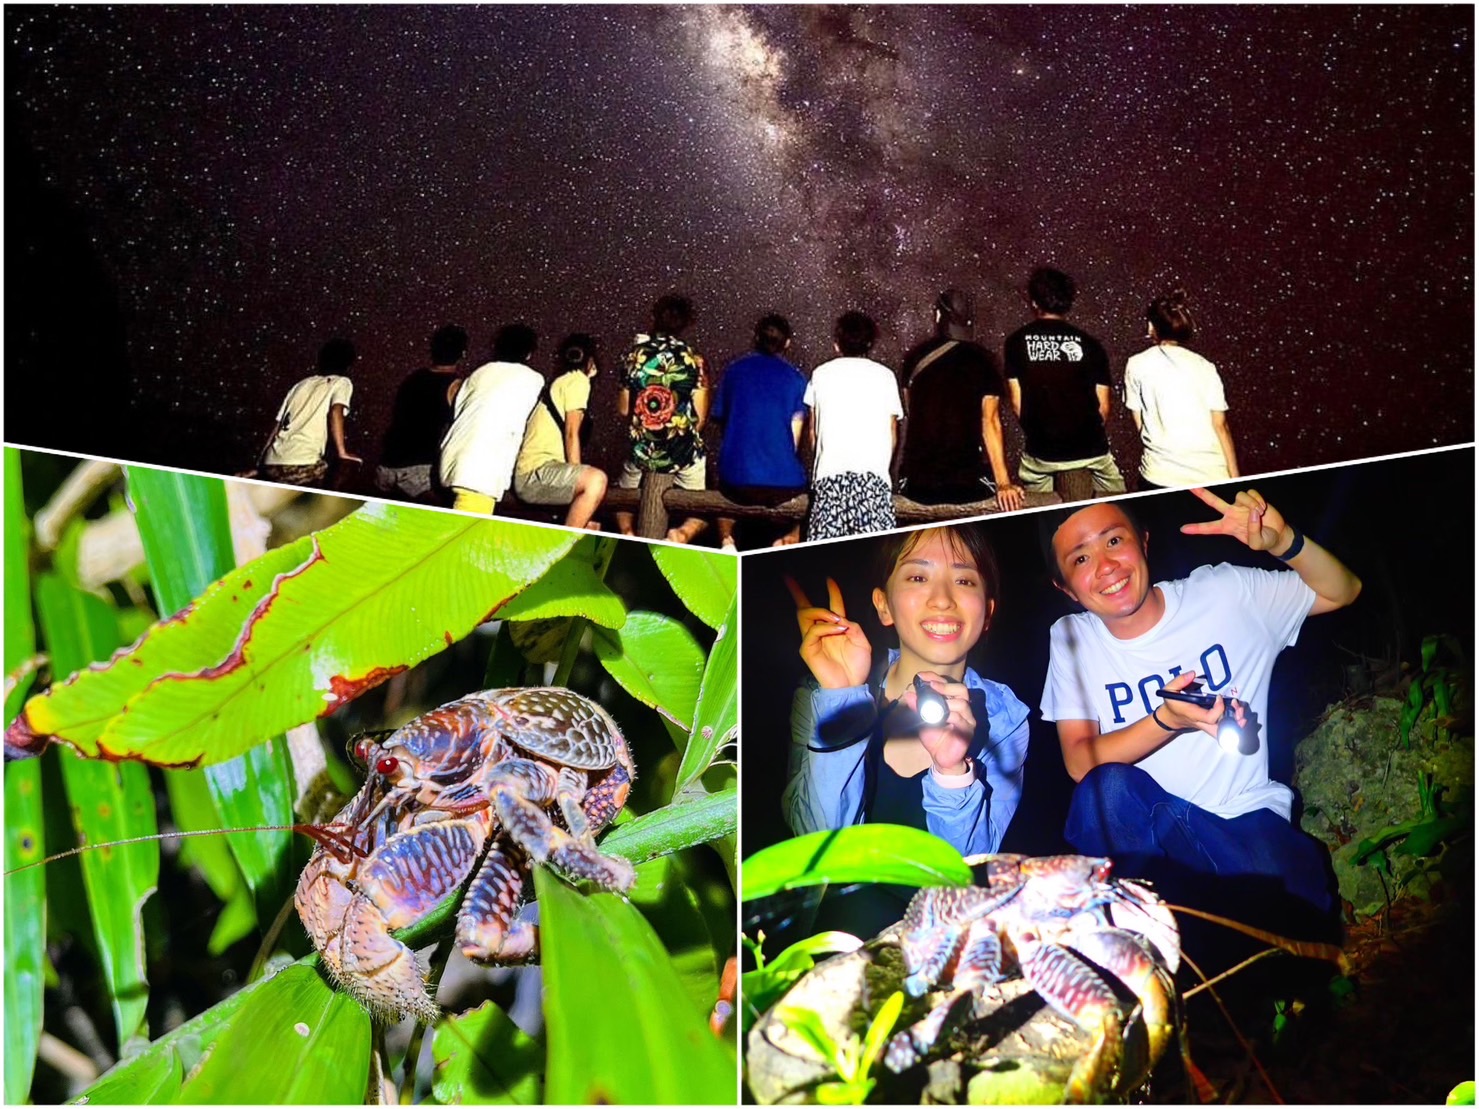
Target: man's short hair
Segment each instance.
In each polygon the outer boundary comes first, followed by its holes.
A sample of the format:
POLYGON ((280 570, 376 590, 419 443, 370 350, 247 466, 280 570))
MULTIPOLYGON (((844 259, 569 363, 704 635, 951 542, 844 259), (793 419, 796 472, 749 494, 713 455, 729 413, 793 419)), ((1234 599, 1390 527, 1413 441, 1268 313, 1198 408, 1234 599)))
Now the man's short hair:
MULTIPOLYGON (((1080 504, 1048 510, 1037 515, 1039 544, 1051 579, 1060 588, 1066 584, 1057 560, 1054 544, 1056 533, 1069 518, 1091 506, 1080 504)), ((1127 502, 1117 500, 1113 505, 1122 513, 1142 550, 1145 544, 1145 530, 1127 502)))
POLYGON ((1054 314, 1064 314, 1071 310, 1076 296, 1076 284, 1071 276, 1059 270, 1049 267, 1038 267, 1029 277, 1028 294, 1034 304, 1043 311, 1054 314))
POLYGON ((448 324, 439 328, 430 339, 430 354, 433 365, 447 366, 456 363, 465 355, 469 342, 467 332, 458 325, 448 324))
POLYGON ((694 317, 693 305, 690 299, 678 293, 669 293, 660 297, 654 305, 652 311, 653 329, 655 333, 676 336, 682 333, 691 323, 694 317))
POLYGON ((757 322, 754 338, 754 349, 766 354, 779 355, 786 347, 792 336, 792 329, 787 319, 781 315, 773 313, 764 316, 757 322))
POLYGON ((873 319, 862 311, 853 310, 845 313, 836 320, 834 331, 834 340, 840 353, 845 356, 857 357, 866 355, 872 348, 878 336, 878 328, 873 319))
POLYGON ((522 322, 515 322, 500 327, 493 339, 493 357, 495 361, 527 363, 538 346, 537 334, 532 327, 522 322))
POLYGON ((556 371, 562 373, 574 370, 585 370, 588 363, 598 358, 598 344, 594 337, 587 333, 573 333, 565 338, 560 345, 556 357, 556 371))
POLYGON ((317 369, 321 375, 344 375, 357 358, 357 352, 352 342, 346 338, 337 337, 329 340, 320 349, 317 359, 317 369))

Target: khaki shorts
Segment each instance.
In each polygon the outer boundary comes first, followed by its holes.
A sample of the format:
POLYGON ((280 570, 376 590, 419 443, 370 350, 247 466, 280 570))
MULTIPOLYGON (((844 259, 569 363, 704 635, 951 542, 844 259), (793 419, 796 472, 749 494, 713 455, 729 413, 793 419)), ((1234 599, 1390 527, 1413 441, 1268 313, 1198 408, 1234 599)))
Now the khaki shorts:
MULTIPOLYGON (((706 486, 706 457, 696 460, 687 466, 673 472, 675 488, 687 491, 703 491, 706 486)), ((628 459, 624 463, 617 485, 619 489, 638 489, 643 471, 628 459)))
POLYGON ((568 504, 572 501, 581 472, 588 467, 582 465, 559 462, 547 462, 526 473, 516 474, 513 483, 514 494, 524 503, 540 505, 555 505, 568 504))
POLYGON ((1122 493, 1126 491, 1125 481, 1111 454, 1081 460, 1061 461, 1047 461, 1038 459, 1024 452, 1021 457, 1019 477, 1025 490, 1038 493, 1049 493, 1053 491, 1053 474, 1080 469, 1090 471, 1096 495, 1122 493))

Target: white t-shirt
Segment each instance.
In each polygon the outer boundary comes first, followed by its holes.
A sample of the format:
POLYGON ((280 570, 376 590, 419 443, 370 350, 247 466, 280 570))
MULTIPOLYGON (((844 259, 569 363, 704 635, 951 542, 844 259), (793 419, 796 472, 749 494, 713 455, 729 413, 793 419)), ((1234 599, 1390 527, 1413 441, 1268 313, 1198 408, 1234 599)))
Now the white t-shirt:
POLYGON ((876 473, 888 482, 893 445, 892 422, 904 416, 896 376, 888 367, 864 357, 839 357, 816 367, 804 395, 804 403, 812 408, 817 441, 813 480, 844 473, 876 473))
POLYGON ((1141 416, 1144 452, 1140 470, 1147 481, 1164 486, 1192 486, 1231 479, 1223 449, 1213 429, 1211 413, 1228 409, 1223 386, 1214 364, 1193 351, 1179 345, 1156 345, 1129 358, 1125 370, 1125 407, 1141 416))
POLYGON ((496 499, 502 498, 508 489, 527 421, 545 382, 539 373, 523 363, 493 362, 479 367, 464 381, 456 397, 452 423, 441 444, 440 473, 443 485, 467 489, 496 499))
POLYGON ((1041 707, 1044 720, 1096 720, 1102 733, 1116 731, 1144 717, 1163 702, 1154 692, 1182 671, 1193 669, 1206 692, 1236 697, 1249 705, 1244 748, 1256 740, 1256 751, 1247 755, 1225 752, 1215 738, 1197 730, 1180 734, 1136 763, 1167 791, 1221 817, 1232 817, 1266 807, 1289 819, 1292 797, 1289 788, 1268 778, 1267 721, 1268 690, 1275 660, 1284 647, 1292 645, 1317 596, 1293 571, 1264 571, 1222 564, 1199 567, 1186 579, 1159 583, 1167 608, 1156 626, 1135 639, 1117 640, 1098 617, 1083 612, 1059 619, 1051 629, 1049 671, 1041 707))
POLYGON ((278 430, 263 459, 266 464, 292 466, 314 464, 324 457, 328 441, 328 416, 333 405, 343 405, 347 414, 353 390, 352 382, 348 377, 333 375, 313 375, 300 380, 290 389, 278 411, 278 430))

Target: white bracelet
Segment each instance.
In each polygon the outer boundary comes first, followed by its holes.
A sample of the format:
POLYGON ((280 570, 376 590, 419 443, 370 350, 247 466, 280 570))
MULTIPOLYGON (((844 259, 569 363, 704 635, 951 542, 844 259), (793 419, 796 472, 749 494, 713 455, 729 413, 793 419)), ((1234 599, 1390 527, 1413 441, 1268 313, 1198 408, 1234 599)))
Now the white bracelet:
POLYGON ((951 775, 943 774, 932 765, 929 772, 937 785, 947 789, 958 789, 967 787, 975 781, 974 764, 972 759, 966 758, 966 769, 963 773, 951 775))

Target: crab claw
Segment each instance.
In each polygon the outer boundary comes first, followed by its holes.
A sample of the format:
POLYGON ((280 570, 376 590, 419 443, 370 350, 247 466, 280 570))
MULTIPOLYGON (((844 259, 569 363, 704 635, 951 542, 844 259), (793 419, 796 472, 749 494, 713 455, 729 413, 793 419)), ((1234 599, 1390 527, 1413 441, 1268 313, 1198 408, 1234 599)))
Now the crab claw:
POLYGON ((338 983, 377 1017, 396 1021, 409 1012, 426 1024, 435 1024, 442 1014, 425 987, 426 972, 411 949, 389 934, 383 914, 375 905, 362 895, 356 895, 346 914, 340 944, 339 961, 343 971, 338 983))

